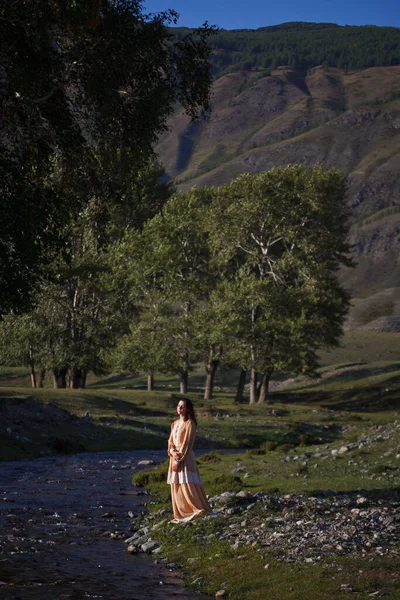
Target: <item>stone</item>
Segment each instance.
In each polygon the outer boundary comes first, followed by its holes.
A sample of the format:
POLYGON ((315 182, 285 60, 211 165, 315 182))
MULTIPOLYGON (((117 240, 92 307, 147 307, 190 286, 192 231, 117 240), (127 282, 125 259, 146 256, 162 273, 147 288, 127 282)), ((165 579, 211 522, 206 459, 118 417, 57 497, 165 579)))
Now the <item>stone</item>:
POLYGON ((242 490, 238 492, 237 491, 236 496, 237 498, 248 499, 253 499, 253 495, 251 492, 244 490, 242 490))
POLYGON ((338 454, 341 455, 342 455, 348 452, 349 448, 347 446, 343 446, 338 450, 338 454))
POLYGON ((124 541, 126 544, 130 544, 138 537, 137 534, 134 534, 134 535, 124 540, 124 541))
POLYGON ((274 408, 271 412, 272 415, 277 417, 286 415, 285 414, 285 411, 280 409, 274 408))
POLYGON ((155 549, 159 547, 159 543, 157 541, 153 540, 150 540, 145 543, 141 545, 141 550, 146 553, 152 553, 155 549))
POLYGON ((153 460, 145 459, 147 460, 142 460, 138 462, 138 465, 142 465, 144 466, 151 465, 155 464, 153 460))
POLYGON ((225 596, 226 594, 225 590, 220 590, 215 593, 215 597, 218 598, 225 596))

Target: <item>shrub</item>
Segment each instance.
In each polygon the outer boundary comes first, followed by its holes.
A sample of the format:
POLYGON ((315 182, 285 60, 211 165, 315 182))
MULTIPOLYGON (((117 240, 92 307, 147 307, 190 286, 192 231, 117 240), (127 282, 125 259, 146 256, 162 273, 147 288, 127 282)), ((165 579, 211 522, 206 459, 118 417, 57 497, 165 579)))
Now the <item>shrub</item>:
POLYGON ((294 444, 284 443, 286 444, 278 445, 277 450, 284 453, 289 452, 289 451, 294 449, 295 447, 295 445, 294 444))
POLYGON ((242 446, 246 448, 254 448, 254 444, 250 439, 246 438, 241 441, 242 446))
POLYGON ((260 447, 262 449, 266 451, 272 451, 276 449, 278 445, 277 442, 273 441, 267 441, 263 443, 262 443, 260 447))
POLYGON ((199 460, 202 462, 219 462, 222 460, 220 456, 220 453, 216 451, 214 451, 199 457, 199 460))

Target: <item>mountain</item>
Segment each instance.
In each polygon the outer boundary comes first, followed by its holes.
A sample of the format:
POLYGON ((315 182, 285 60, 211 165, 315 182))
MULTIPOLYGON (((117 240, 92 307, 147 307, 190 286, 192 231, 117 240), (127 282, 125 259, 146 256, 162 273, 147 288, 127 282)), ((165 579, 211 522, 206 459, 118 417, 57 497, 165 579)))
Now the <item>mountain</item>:
MULTIPOLYGON (((194 124, 178 110, 170 121, 170 130, 160 138, 157 150, 169 177, 173 178, 180 189, 184 190, 196 185, 220 185, 245 172, 256 173, 277 166, 292 163, 322 164, 337 167, 348 175, 348 197, 352 210, 352 225, 350 236, 357 268, 341 272, 341 280, 355 298, 355 307, 348 322, 354 327, 373 327, 395 330, 400 317, 400 64, 356 69, 341 68, 324 64, 305 68, 283 65, 268 71, 251 68, 217 75, 213 85, 211 114, 208 119, 194 124)), ((298 36, 299 24, 286 24, 285 35, 290 40, 290 25, 298 36)), ((321 29, 336 31, 337 25, 324 24, 321 29)), ((366 28, 376 30, 392 28, 366 28)))

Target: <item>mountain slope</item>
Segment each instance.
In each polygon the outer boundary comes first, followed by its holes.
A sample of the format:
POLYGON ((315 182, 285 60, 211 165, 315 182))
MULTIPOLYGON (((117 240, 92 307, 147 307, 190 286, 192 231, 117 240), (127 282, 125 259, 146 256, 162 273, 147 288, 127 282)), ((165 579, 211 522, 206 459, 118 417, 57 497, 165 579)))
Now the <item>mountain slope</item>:
POLYGON ((305 71, 285 66, 274 70, 266 77, 256 71, 243 71, 231 73, 215 80, 213 92, 213 109, 209 120, 191 125, 186 117, 177 112, 171 123, 171 130, 160 140, 158 151, 168 174, 184 190, 196 185, 220 185, 245 172, 255 173, 291 163, 322 164, 339 168, 349 176, 348 195, 353 214, 351 241, 354 245, 354 256, 358 263, 357 269, 342 272, 343 281, 355 296, 367 296, 386 288, 392 288, 400 285, 400 117, 400 66, 376 67, 353 72, 321 66, 305 71))

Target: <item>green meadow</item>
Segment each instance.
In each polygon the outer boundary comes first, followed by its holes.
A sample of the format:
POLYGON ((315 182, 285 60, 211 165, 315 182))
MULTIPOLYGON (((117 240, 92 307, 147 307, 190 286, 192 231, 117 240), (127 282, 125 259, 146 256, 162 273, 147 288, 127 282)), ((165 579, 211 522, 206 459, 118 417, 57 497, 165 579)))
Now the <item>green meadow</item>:
MULTIPOLYGON (((228 491, 266 492, 275 498, 290 494, 314 495, 328 490, 333 493, 365 494, 374 503, 385 502, 387 498, 399 498, 400 468, 400 347, 398 335, 354 331, 346 333, 342 347, 329 354, 322 354, 319 377, 315 379, 278 376, 273 381, 268 403, 251 406, 234 402, 234 386, 237 374, 223 370, 218 374, 216 395, 212 401, 203 401, 201 388, 204 381, 201 367, 191 376, 192 390, 189 394, 197 410, 199 424, 196 445, 199 466, 207 494, 212 496, 228 491), (335 451, 347 445, 352 448, 342 456, 335 456, 335 451), (307 456, 306 464, 292 458, 296 456, 307 456), (234 449, 235 453, 225 454, 223 449, 234 449), (239 465, 241 473, 231 473, 239 465)), ((138 473, 132 480, 153 494, 146 520, 157 525, 157 537, 168 560, 176 562, 184 572, 186 585, 211 595, 224 588, 227 598, 247 600, 298 600, 342 598, 350 588, 354 598, 382 597, 394 600, 400 595, 398 550, 387 556, 332 556, 314 564, 278 560, 274 553, 248 546, 236 549, 218 538, 218 530, 227 520, 204 519, 189 527, 168 524, 171 513, 165 463, 153 469, 138 473), (208 543, 193 542, 194 533, 203 536, 216 533, 208 543)), ((0 422, 2 426, 1 459, 6 460, 80 451, 123 450, 165 448, 179 393, 176 379, 159 377, 155 392, 145 391, 145 377, 133 377, 122 374, 90 379, 85 390, 30 389, 28 375, 24 369, 4 367, 0 371, 0 422)))

